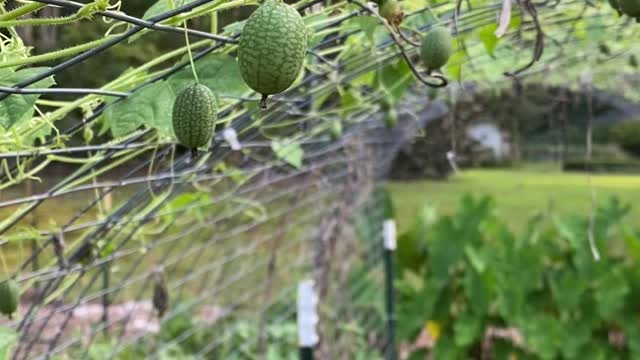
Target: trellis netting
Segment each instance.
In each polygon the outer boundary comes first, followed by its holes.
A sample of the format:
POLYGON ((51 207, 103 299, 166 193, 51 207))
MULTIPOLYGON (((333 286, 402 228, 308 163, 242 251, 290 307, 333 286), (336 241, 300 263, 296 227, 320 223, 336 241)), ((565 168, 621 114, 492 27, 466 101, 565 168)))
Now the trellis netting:
MULTIPOLYGON (((420 132, 427 122, 441 119, 448 111, 442 100, 452 101, 469 89, 463 81, 488 90, 531 76, 554 82, 576 79, 588 68, 591 81, 607 88, 616 82, 610 71, 629 65, 637 50, 638 27, 630 17, 619 17, 607 3, 578 1, 484 1, 448 2, 416 0, 400 1, 403 15, 386 22, 373 2, 305 0, 292 4, 303 17, 309 40, 302 71, 289 90, 269 97, 267 110, 258 108, 260 97, 245 85, 235 57, 245 21, 234 22, 220 30, 217 24, 232 9, 259 4, 249 0, 158 0, 139 18, 125 12, 126 3, 41 0, 29 2, 1 1, 0 126, 0 231, 4 276, 16 282, 20 292, 20 309, 2 323, 0 347, 14 358, 139 358, 186 357, 224 359, 297 358, 296 296, 299 283, 311 279, 318 297, 317 358, 394 358, 392 264, 384 262, 383 222, 391 216, 378 184, 387 176, 395 153, 415 136, 439 136, 420 132), (195 156, 175 141, 171 121, 172 105, 178 91, 193 81, 193 71, 218 100, 218 117, 213 140, 195 156), (180 38, 186 34, 189 40, 111 78, 99 86, 67 87, 56 78, 97 57, 108 63, 113 53, 146 41, 153 34, 180 38), (98 38, 46 52, 22 42, 20 29, 72 27, 90 22, 109 23, 108 30, 98 38), (437 24, 454 35, 454 53, 441 71, 428 72, 419 60, 420 37, 437 24), (609 47, 606 55, 597 50, 602 42, 609 47), (207 18, 210 32, 197 24, 207 18), (53 8, 58 16, 42 15, 53 8)), ((637 98, 637 89, 626 94, 637 98)))

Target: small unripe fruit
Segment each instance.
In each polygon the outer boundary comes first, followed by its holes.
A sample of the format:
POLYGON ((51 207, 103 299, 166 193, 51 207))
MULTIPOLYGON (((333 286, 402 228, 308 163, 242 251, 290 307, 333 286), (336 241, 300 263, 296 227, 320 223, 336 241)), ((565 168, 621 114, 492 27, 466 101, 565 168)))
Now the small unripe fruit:
POLYGON ((341 139, 343 130, 342 126, 342 122, 338 119, 336 119, 332 121, 330 131, 331 129, 331 135, 334 140, 341 139))
POLYGON ((266 0, 248 19, 243 29, 238 48, 238 61, 242 78, 249 87, 262 95, 261 107, 266 107, 267 96, 283 92, 291 86, 298 76, 301 70, 307 46, 307 31, 302 18, 296 9, 280 0, 266 0))
POLYGON ((169 307, 169 295, 163 273, 157 270, 154 275, 154 284, 152 302, 154 308, 157 312, 159 318, 162 318, 165 314, 169 307))
POLYGON ((13 280, 7 279, 0 282, 0 314, 8 315, 11 320, 13 314, 17 310, 19 302, 19 298, 20 292, 17 283, 13 280))
POLYGON ((380 16, 387 20, 392 26, 399 26, 402 22, 404 18, 404 13, 400 4, 397 0, 385 0, 380 7, 379 12, 380 16))
POLYGON ((453 39, 448 30, 444 28, 436 28, 432 30, 423 38, 421 46, 421 58, 428 72, 439 69, 447 63, 453 52, 453 39))
POLYGON ((604 43, 600 43, 602 44, 599 44, 599 50, 602 54, 606 55, 610 55, 611 53, 610 49, 608 45, 604 43))
POLYGON ((387 111, 384 118, 385 125, 390 129, 395 127, 397 125, 398 121, 398 115, 396 111, 393 107, 392 107, 387 110, 387 111))
POLYGON ((174 133, 181 144, 193 150, 208 144, 212 136, 217 118, 217 103, 214 95, 208 87, 199 84, 195 84, 187 87, 178 94, 174 103, 172 119, 174 133))

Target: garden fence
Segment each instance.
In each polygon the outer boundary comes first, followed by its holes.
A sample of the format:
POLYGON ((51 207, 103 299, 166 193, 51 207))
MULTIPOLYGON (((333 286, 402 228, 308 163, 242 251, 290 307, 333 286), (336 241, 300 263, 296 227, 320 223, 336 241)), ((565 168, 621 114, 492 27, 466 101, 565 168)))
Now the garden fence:
MULTIPOLYGON (((387 175, 396 152, 422 131, 427 122, 442 118, 448 110, 443 102, 428 100, 436 96, 416 84, 404 60, 418 54, 415 47, 400 48, 380 24, 369 5, 355 1, 332 3, 314 0, 295 3, 313 33, 307 56, 309 72, 285 93, 269 99, 269 110, 257 109, 258 98, 233 81, 238 78, 233 56, 241 32, 234 24, 219 34, 183 29, 176 24, 222 5, 214 0, 192 0, 143 19, 105 8, 94 9, 90 16, 126 25, 125 30, 77 47, 29 57, 11 57, 15 43, 3 42, 3 66, 17 67, 43 59, 51 68, 27 68, 1 80, 0 105, 29 103, 45 110, 23 120, 2 112, 0 204, 0 238, 9 271, 22 290, 20 313, 3 324, 7 338, 17 336, 12 358, 159 358, 180 352, 202 359, 296 358, 296 295, 299 282, 312 279, 319 298, 316 356, 323 359, 351 359, 355 356, 394 358, 391 256, 383 243, 383 223, 387 216, 378 187, 387 175), (167 108, 157 104, 145 107, 146 124, 129 124, 128 102, 162 96, 170 84, 188 81, 191 75, 185 47, 167 53, 99 88, 51 88, 56 75, 97 56, 108 62, 105 51, 113 47, 124 47, 153 31, 179 37, 188 31, 195 65, 204 82, 216 89, 220 104, 217 132, 208 150, 195 156, 173 142, 166 127, 167 108), (396 127, 389 122, 394 108, 400 116, 396 127), (349 87, 382 82, 383 86, 361 86, 354 95, 349 87), (411 90, 396 97, 399 88, 411 90)), ((428 31, 436 13, 443 25, 454 23, 454 5, 444 2, 407 10, 405 21, 417 31, 428 31)), ((495 23, 502 2, 489 2, 456 17, 455 36, 495 23)), ((74 21, 73 15, 87 4, 66 0, 40 0, 15 6, 0 16, 0 23, 46 7, 60 9, 74 21)), ((537 3, 538 13, 548 27, 562 27, 586 15, 559 11, 575 2, 537 3)), ((538 17, 513 32, 514 38, 537 33, 538 17)), ((470 48, 453 66, 472 60, 475 67, 494 60, 490 57, 470 56, 470 48)), ((553 57, 546 65, 564 66, 580 56, 553 57)), ((558 55, 570 38, 551 41, 558 55)), ((499 75, 498 80, 484 79, 490 87, 513 78, 499 75)), ((529 57, 532 50, 525 48, 515 56, 529 57)), ((529 73, 538 75, 542 69, 533 66, 529 73)), ((533 3, 525 0, 518 14, 533 3)))

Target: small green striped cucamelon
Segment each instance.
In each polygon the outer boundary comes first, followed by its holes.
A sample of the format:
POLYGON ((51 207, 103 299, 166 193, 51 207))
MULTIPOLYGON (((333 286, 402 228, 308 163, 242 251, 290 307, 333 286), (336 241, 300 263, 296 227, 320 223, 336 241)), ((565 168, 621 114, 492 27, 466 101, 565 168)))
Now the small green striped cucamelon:
POLYGON ((195 151, 198 147, 207 146, 212 136, 217 118, 217 103, 214 95, 208 87, 200 84, 193 84, 180 91, 175 100, 172 115, 173 130, 176 137, 181 144, 195 151))
POLYGON ((17 284, 14 280, 6 279, 0 282, 0 313, 7 315, 12 318, 13 313, 17 310, 19 302, 19 294, 20 296, 19 288, 17 284))
POLYGON ((243 29, 238 50, 238 62, 242 78, 249 87, 262 95, 260 106, 265 108, 267 96, 283 92, 291 86, 298 76, 301 70, 307 46, 307 31, 302 18, 296 9, 280 0, 266 0, 248 19, 243 29))

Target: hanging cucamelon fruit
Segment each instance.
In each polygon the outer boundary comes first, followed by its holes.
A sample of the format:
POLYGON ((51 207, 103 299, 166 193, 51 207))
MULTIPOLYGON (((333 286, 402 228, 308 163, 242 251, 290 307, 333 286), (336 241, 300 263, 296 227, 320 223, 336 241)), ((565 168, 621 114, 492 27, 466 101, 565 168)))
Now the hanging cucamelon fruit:
POLYGON ((266 109, 266 101, 269 95, 281 93, 290 87, 299 75, 302 67, 307 45, 307 30, 302 18, 296 9, 280 0, 266 0, 248 19, 243 29, 238 50, 238 61, 242 78, 249 87, 262 95, 260 106, 266 109))
POLYGON ((447 63, 453 52, 453 38, 447 29, 441 27, 437 27, 432 30, 423 38, 421 46, 421 58, 429 73, 442 67, 447 63))
POLYGON ((208 145, 214 131, 215 123, 217 119, 217 103, 214 95, 208 87, 200 84, 193 84, 180 91, 175 100, 173 110, 172 119, 174 134, 180 143, 195 152, 200 147, 208 145))

